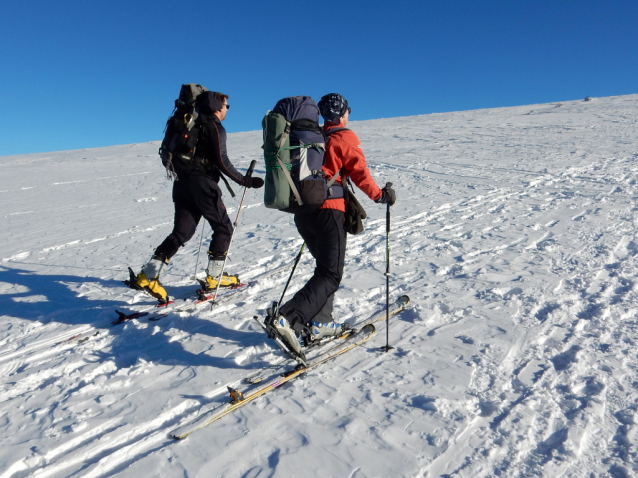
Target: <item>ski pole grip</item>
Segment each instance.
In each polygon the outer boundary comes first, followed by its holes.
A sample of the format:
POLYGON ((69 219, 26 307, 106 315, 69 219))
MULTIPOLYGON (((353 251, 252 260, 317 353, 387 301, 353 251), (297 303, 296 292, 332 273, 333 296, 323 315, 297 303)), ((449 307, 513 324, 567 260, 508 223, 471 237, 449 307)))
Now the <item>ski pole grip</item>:
POLYGON ((247 177, 251 177, 257 161, 256 160, 252 160, 248 169, 245 176, 247 177))
POLYGON ((389 182, 387 182, 386 185, 386 187, 392 187, 393 183, 389 182))

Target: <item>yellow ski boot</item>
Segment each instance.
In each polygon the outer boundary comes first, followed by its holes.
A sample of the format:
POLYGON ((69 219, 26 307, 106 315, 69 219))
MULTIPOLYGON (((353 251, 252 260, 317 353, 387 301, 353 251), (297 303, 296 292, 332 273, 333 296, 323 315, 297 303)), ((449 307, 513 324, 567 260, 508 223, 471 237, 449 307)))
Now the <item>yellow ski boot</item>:
POLYGON ((223 266, 224 268, 224 257, 217 257, 215 258, 209 257, 209 262, 207 270, 206 268, 207 275, 205 285, 206 290, 216 289, 218 286, 218 279, 221 275, 221 283, 220 287, 225 287, 225 288, 237 286, 240 282, 238 276, 234 275, 228 275, 225 271, 222 275, 223 266))
MULTIPOLYGON (((232 275, 234 276, 227 275, 224 273, 221 278, 221 283, 220 287, 233 287, 239 285, 239 280, 238 276, 232 275)), ((216 289, 218 284, 217 279, 207 274, 206 280, 206 284, 207 290, 216 289)))
POLYGON ((161 303, 165 303, 169 300, 168 295, 159 280, 159 275, 168 263, 154 257, 143 267, 141 272, 136 277, 133 288, 145 291, 155 298, 161 303))

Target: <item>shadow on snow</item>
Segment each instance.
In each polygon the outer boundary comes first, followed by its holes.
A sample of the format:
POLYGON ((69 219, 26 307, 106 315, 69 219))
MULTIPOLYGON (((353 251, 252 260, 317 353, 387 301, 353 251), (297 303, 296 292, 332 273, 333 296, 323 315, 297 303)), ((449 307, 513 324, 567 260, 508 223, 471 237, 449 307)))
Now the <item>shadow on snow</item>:
MULTIPOLYGON (((119 280, 108 280, 92 277, 82 277, 67 275, 40 275, 28 270, 9 267, 4 263, 0 268, 0 282, 15 284, 16 291, 9 290, 0 295, 0 309, 5 316, 47 324, 54 322, 71 325, 81 325, 86 324, 107 330, 108 334, 116 337, 102 350, 94 350, 95 355, 101 360, 113 359, 118 368, 127 368, 136 363, 139 358, 159 364, 190 366, 209 366, 221 369, 228 368, 254 368, 255 364, 239 365, 231 360, 202 353, 193 353, 184 349, 180 342, 163 333, 154 333, 155 325, 182 330, 187 333, 196 332, 202 335, 221 338, 225 343, 240 347, 261 344, 267 340, 262 332, 239 331, 226 327, 218 322, 192 316, 185 319, 170 313, 145 328, 137 328, 130 322, 111 327, 109 323, 116 319, 115 309, 125 309, 127 305, 117 298, 121 295, 114 295, 114 300, 89 298, 71 290, 73 284, 84 285, 93 283, 100 288, 114 291, 125 286, 119 280)), ((173 292, 192 292, 192 286, 175 287, 173 292)))

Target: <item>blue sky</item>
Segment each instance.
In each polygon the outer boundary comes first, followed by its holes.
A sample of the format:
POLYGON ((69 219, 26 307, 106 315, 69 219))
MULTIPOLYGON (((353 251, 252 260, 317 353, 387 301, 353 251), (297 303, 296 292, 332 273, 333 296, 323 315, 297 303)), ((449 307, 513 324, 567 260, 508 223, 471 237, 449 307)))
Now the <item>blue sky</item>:
POLYGON ((578 99, 587 96, 608 96, 638 93, 638 1, 601 1, 517 1, 372 1, 312 2, 296 1, 107 1, 25 1, 1 3, 0 10, 0 91, 0 156, 146 142, 159 139, 182 83, 195 82, 230 95, 231 108, 224 124, 229 132, 260 130, 262 117, 281 97, 305 94, 318 99, 329 91, 344 94, 353 108, 351 120, 360 120, 578 99))

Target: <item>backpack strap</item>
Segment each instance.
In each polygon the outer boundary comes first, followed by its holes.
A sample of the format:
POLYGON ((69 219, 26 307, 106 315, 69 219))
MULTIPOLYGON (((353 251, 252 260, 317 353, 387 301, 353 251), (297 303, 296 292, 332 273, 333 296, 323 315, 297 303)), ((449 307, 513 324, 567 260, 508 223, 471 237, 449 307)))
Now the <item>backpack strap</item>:
POLYGON ((349 130, 348 128, 342 127, 338 127, 326 131, 324 132, 324 136, 326 136, 330 137, 332 134, 340 131, 349 130))
MULTIPOLYGON (((345 173, 345 168, 342 168, 336 172, 327 184, 327 188, 329 188, 335 183, 336 179, 340 176, 342 177, 342 187, 344 191, 344 198, 346 198, 347 194, 344 178, 346 179, 349 177, 345 173)), ((324 131, 324 136, 328 136, 328 141, 333 133, 345 130, 348 130, 348 128, 342 127, 337 127, 339 128, 334 128, 325 132, 324 131)))
POLYGON ((344 174, 344 168, 339 169, 328 182, 327 184, 327 188, 329 188, 334 184, 336 180, 340 175, 343 176, 344 174))
POLYGON ((354 188, 350 179, 349 175, 346 174, 344 169, 342 176, 342 180, 344 193, 344 198, 346 205, 348 205, 350 201, 350 195, 351 193, 354 197, 354 188), (349 191, 348 187, 349 185, 350 189, 349 191))
POLYGON ((236 196, 229 183, 222 172, 217 168, 220 178, 222 179, 228 190, 232 198, 233 197, 234 198, 236 196))
POLYGON ((290 124, 288 121, 285 129, 281 136, 280 142, 277 149, 276 158, 280 165, 281 169, 285 176, 297 201, 300 206, 304 204, 291 176, 290 173, 282 159, 280 158, 279 151, 285 149, 283 145, 285 144, 290 132, 290 124))
POLYGON ((277 159, 281 167, 282 172, 283 172, 299 205, 303 205, 304 204, 291 176, 290 173, 280 157, 277 153, 277 159))

